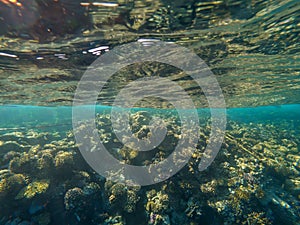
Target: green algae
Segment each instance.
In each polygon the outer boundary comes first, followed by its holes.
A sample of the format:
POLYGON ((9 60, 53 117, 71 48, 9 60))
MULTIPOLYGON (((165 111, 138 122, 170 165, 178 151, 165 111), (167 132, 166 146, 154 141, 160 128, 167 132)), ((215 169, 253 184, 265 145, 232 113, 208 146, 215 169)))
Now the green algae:
POLYGON ((41 194, 45 193, 48 189, 50 182, 49 180, 41 180, 39 181, 35 181, 29 184, 20 191, 15 198, 16 200, 23 199, 23 198, 30 199, 40 194, 41 194))
POLYGON ((5 197, 8 195, 12 195, 22 188, 26 183, 25 176, 21 174, 14 174, 10 176, 9 176, 6 178, 1 179, 0 184, 0 197, 5 197))

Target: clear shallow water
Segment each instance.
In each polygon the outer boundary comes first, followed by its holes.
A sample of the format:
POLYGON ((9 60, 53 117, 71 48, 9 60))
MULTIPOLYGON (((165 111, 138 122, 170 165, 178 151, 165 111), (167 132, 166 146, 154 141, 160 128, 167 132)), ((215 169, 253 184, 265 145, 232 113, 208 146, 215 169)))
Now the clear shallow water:
MULTIPOLYGON (((52 126, 60 127, 58 126, 68 126, 68 130, 72 128, 72 106, 48 107, 43 106, 9 105, 5 105, 1 107, 0 117, 1 131, 17 129, 41 128, 45 125, 45 129, 52 126)), ((238 108, 226 108, 226 115, 228 120, 247 123, 267 123, 271 121, 275 122, 279 122, 283 120, 297 121, 300 117, 300 105, 293 104, 295 105, 262 106, 258 107, 238 108)), ((174 113, 176 110, 168 109, 135 108, 132 108, 131 111, 134 112, 144 111, 157 114, 163 114, 174 113)), ((203 117, 207 119, 210 117, 210 108, 197 109, 199 118, 203 117)), ((110 113, 112 107, 108 106, 98 106, 95 107, 95 113, 110 113)), ((81 107, 87 107, 86 105, 81 107)))
MULTIPOLYGON (((0 225, 19 224, 70 224, 74 225, 97 224, 146 224, 187 224, 300 224, 300 150, 300 105, 300 57, 300 4, 298 0, 248 1, 171 1, 167 0, 143 1, 88 2, 74 1, 12 1, 0 0, 0 192, 0 225), (144 38, 157 39, 174 43, 188 48, 202 58, 216 76, 225 97, 227 125, 223 144, 212 165, 205 171, 199 173, 198 166, 208 141, 211 126, 209 107, 202 91, 186 74, 176 68, 154 63, 130 66, 114 75, 104 88, 98 99, 96 122, 99 136, 111 154, 123 163, 135 165, 148 165, 164 159, 171 153, 181 137, 181 126, 176 113, 168 103, 159 99, 147 99, 139 102, 136 109, 131 110, 130 120, 134 135, 144 138, 149 134, 149 122, 153 116, 162 116, 169 127, 167 139, 158 147, 146 155, 127 148, 117 141, 111 126, 109 113, 115 97, 122 88, 135 79, 155 75, 168 78, 181 86, 189 95, 194 102, 200 119, 200 139, 195 152, 185 167, 173 177, 161 183, 145 187, 129 187, 112 183, 95 173, 82 158, 75 140, 72 128, 72 105, 74 93, 81 77, 91 63, 102 55, 120 45, 136 41, 144 38)), ((117 175, 109 172, 107 177, 111 178, 117 175)), ((163 87, 156 92, 167 91, 163 87)), ((136 49, 128 49, 132 54, 136 49)), ((163 176, 169 176, 166 170, 163 176)))

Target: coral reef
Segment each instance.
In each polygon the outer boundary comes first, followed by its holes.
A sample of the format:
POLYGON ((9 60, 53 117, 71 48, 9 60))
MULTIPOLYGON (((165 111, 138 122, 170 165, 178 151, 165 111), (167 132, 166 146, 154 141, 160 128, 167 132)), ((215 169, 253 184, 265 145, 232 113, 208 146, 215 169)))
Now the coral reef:
POLYGON ((74 188, 67 191, 64 197, 64 202, 66 210, 71 210, 69 211, 76 210, 80 210, 81 207, 84 203, 85 205, 84 198, 84 193, 82 189, 78 188, 74 188))
POLYGON ((8 177, 1 177, 0 186, 0 197, 2 201, 5 201, 7 197, 7 199, 8 199, 18 193, 19 190, 26 185, 26 179, 24 175, 20 174, 10 174, 6 176, 8 177))
MULTIPOLYGON (((0 136, 0 141, 12 140, 21 145, 30 147, 19 149, 6 149, 0 162, 4 166, 0 173, 0 224, 36 224, 40 225, 67 224, 79 225, 84 224, 128 225, 135 224, 145 225, 200 224, 272 224, 277 225, 286 224, 299 225, 300 186, 299 177, 299 134, 295 131, 287 132, 288 124, 270 124, 238 123, 229 121, 224 143, 216 159, 208 169, 202 172, 198 171, 198 165, 202 157, 210 127, 209 121, 199 129, 200 140, 194 153, 186 166, 173 177, 160 183, 146 187, 132 186, 112 182, 109 178, 122 175, 122 173, 108 173, 106 180, 89 168, 80 155, 71 132, 67 131, 64 137, 32 132, 16 133, 17 138, 13 138, 13 134, 0 136), (44 140, 43 135, 50 140, 37 144, 33 137, 44 140)), ((134 146, 123 146, 113 134, 109 114, 97 115, 96 123, 99 135, 115 157, 129 164, 147 165, 161 161, 167 157, 180 138, 180 126, 176 115, 163 116, 168 130, 165 140, 156 148, 148 153, 137 152, 134 146)), ((130 124, 136 137, 145 140, 150 136, 152 114, 145 111, 130 113, 130 124)), ((174 155, 175 159, 180 159, 181 155, 174 155)))
POLYGON ((57 153, 54 160, 55 162, 55 167, 59 170, 67 170, 73 167, 74 163, 74 161, 73 156, 71 152, 65 152, 61 151, 57 153))
POLYGON ((19 192, 15 198, 17 200, 24 198, 30 199, 34 197, 39 194, 45 193, 47 190, 49 186, 50 181, 48 180, 41 180, 39 181, 35 181, 31 183, 30 183, 19 192))
POLYGON ((125 186, 124 184, 116 183, 115 184, 108 180, 105 184, 105 189, 107 192, 107 194, 109 205, 112 211, 118 214, 124 212, 132 213, 136 210, 136 205, 140 198, 138 195, 139 188, 134 188, 125 186))
POLYGON ((159 224, 164 225, 169 225, 170 221, 168 213, 170 211, 169 208, 169 196, 161 191, 157 192, 154 188, 146 193, 147 197, 147 202, 145 207, 146 211, 149 216, 149 220, 148 224, 159 225, 159 224))

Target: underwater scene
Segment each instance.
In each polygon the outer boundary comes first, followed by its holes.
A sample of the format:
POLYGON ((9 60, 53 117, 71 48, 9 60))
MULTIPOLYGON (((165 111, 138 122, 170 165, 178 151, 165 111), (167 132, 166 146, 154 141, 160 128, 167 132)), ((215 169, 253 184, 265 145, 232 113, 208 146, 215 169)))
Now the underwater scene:
POLYGON ((0 225, 300 225, 300 2, 296 0, 122 0, 0 0, 0 225))

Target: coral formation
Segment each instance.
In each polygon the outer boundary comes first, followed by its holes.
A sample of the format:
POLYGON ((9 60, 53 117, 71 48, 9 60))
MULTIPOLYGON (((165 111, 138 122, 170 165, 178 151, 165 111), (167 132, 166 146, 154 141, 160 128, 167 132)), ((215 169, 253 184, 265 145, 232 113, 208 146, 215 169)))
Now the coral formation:
POLYGON ((31 183, 30 183, 19 192, 15 198, 16 200, 24 198, 30 199, 34 197, 39 194, 45 193, 47 190, 49 186, 50 181, 48 180, 38 180, 40 181, 35 181, 31 183))
POLYGON ((0 197, 3 202, 7 197, 9 200, 8 196, 13 196, 18 193, 19 190, 26 185, 26 179, 24 175, 20 174, 10 174, 6 177, 2 177, 0 183, 0 197))
POLYGON ((85 198, 83 190, 79 188, 74 188, 67 191, 64 197, 64 202, 66 210, 72 211, 75 210, 80 210, 80 209, 85 203, 85 198))
MULTIPOLYGON (((205 223, 234 225, 235 224, 289 224, 294 225, 299 224, 299 183, 299 152, 297 148, 300 143, 298 136, 293 133, 289 134, 283 129, 283 125, 269 124, 246 124, 229 121, 225 140, 219 153, 213 164, 205 171, 199 172, 198 165, 203 155, 206 140, 209 134, 209 122, 199 130, 200 140, 187 165, 175 176, 158 184, 146 187, 130 186, 120 183, 114 183, 109 179, 118 176, 122 176, 122 172, 108 172, 106 180, 89 168, 81 157, 76 146, 72 133, 68 132, 65 137, 57 136, 52 136, 48 134, 29 132, 28 137, 24 134, 17 133, 17 138, 9 137, 25 146, 29 146, 28 139, 32 145, 22 152, 7 149, 0 162, 6 165, 0 172, 0 225, 11 224, 30 224, 49 225, 61 223, 78 225, 83 224, 104 224, 111 225, 138 224, 145 225, 200 224, 205 223), (34 135, 42 140, 44 135, 51 141, 39 145, 33 140, 34 135), (257 138, 263 133, 263 138, 257 138), (292 134, 292 139, 286 136, 292 134)), ((167 157, 181 137, 180 131, 181 127, 176 116, 171 114, 163 118, 168 129, 166 140, 149 153, 136 152, 135 147, 121 145, 112 132, 111 124, 107 124, 110 119, 108 114, 97 115, 96 124, 101 129, 98 133, 103 139, 114 156, 123 162, 142 165, 159 162, 167 157)), ((143 111, 131 113, 130 121, 135 137, 145 140, 150 136, 151 119, 153 115, 148 112, 143 111)), ((179 160, 181 156, 174 154, 175 159, 179 160)), ((163 175, 167 175, 170 171, 166 170, 163 175)))
POLYGON ((113 211, 116 213, 120 213, 124 211, 129 213, 133 213, 136 209, 136 205, 140 198, 137 193, 138 193, 139 188, 134 188, 125 186, 124 184, 116 183, 115 184, 108 180, 105 184, 105 188, 107 192, 108 201, 111 209, 113 211))
POLYGON ((72 167, 74 163, 73 158, 73 156, 71 152, 65 152, 62 151, 58 152, 55 158, 55 164, 56 168, 61 169, 65 169, 70 168, 72 167))

